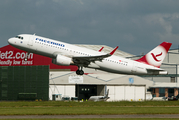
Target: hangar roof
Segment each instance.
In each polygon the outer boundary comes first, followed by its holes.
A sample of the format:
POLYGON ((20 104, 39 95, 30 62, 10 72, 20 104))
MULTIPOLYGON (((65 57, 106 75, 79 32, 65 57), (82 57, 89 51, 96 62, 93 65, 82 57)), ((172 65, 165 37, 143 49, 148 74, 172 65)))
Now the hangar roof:
MULTIPOLYGON (((114 48, 104 45, 90 45, 78 44, 74 44, 80 47, 83 47, 97 51, 99 51, 103 46, 104 48, 102 51, 106 53, 110 53, 114 48)), ((117 51, 113 54, 117 56, 128 57, 135 56, 133 55, 120 50, 115 50, 117 51)))
POLYGON ((77 76, 75 72, 50 72, 49 80, 49 84, 52 85, 61 85, 65 84, 67 85, 82 84, 86 84, 105 85, 131 85, 135 86, 140 85, 145 85, 147 89, 148 87, 153 85, 153 81, 133 75, 129 75, 115 74, 107 73, 109 74, 101 73, 94 73, 86 74, 82 76, 77 76))

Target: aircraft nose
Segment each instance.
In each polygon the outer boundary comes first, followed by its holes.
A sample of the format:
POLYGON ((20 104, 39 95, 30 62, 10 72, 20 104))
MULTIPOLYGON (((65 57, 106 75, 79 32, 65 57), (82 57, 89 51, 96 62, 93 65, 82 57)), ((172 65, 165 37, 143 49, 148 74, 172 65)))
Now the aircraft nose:
POLYGON ((7 40, 9 41, 8 42, 10 45, 13 44, 13 39, 11 38, 7 40))

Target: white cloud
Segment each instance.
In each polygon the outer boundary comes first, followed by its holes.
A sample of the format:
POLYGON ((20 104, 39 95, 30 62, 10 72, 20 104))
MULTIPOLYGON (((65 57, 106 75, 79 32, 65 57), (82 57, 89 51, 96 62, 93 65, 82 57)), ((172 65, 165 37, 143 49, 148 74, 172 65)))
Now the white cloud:
POLYGON ((179 34, 173 34, 173 32, 172 31, 174 26, 172 26, 177 24, 171 24, 174 23, 172 22, 179 21, 179 14, 175 13, 171 14, 153 14, 146 17, 148 22, 146 22, 150 24, 149 25, 153 24, 154 29, 156 25, 160 25, 162 29, 162 30, 155 31, 158 35, 160 39, 160 41, 165 41, 178 42, 179 38, 179 34))

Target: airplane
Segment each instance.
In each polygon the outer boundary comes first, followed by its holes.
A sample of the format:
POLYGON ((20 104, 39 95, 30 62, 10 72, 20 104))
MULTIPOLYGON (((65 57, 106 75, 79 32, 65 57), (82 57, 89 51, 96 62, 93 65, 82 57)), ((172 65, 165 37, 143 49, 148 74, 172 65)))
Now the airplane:
POLYGON ((168 72, 163 69, 160 68, 161 65, 166 55, 172 44, 173 43, 164 42, 139 59, 135 60, 128 59, 118 56, 113 55, 118 48, 118 46, 112 51, 109 53, 105 53, 101 50, 104 48, 102 48, 98 51, 96 51, 82 47, 78 47, 78 46, 59 41, 35 35, 27 34, 21 34, 17 36, 9 39, 8 38, 8 43, 13 46, 19 49, 26 51, 28 53, 25 59, 26 61, 29 53, 33 53, 41 55, 52 58, 52 63, 54 64, 67 66, 71 65, 75 65, 78 66, 78 70, 76 72, 77 75, 82 75, 84 74, 83 67, 92 68, 98 70, 106 71, 106 72, 122 74, 137 75, 149 75, 168 74, 168 72))
POLYGON ((111 97, 108 97, 109 92, 109 88, 107 91, 107 94, 104 96, 91 96, 89 99, 89 101, 96 101, 94 102, 99 101, 106 101, 111 97))

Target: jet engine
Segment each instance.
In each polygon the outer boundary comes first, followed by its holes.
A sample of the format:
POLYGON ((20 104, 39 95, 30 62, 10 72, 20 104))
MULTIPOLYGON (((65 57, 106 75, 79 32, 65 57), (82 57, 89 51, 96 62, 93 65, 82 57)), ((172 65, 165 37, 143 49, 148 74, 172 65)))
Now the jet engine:
POLYGON ((68 66, 72 63, 72 59, 71 58, 60 55, 57 55, 56 59, 52 59, 52 63, 54 64, 61 65, 68 66))

